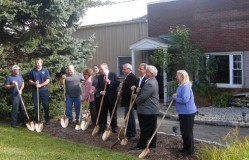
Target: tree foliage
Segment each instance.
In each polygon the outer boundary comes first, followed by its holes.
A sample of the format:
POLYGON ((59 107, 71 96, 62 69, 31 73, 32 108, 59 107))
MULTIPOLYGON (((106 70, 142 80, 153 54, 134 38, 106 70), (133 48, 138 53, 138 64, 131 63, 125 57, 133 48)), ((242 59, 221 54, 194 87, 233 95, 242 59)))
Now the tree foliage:
MULTIPOLYGON (((10 0, 0 0, 0 70, 0 81, 1 85, 0 90, 4 97, 6 91, 1 87, 7 75, 10 74, 10 69, 13 64, 17 64, 21 66, 21 73, 22 73, 26 84, 28 72, 34 67, 34 59, 40 57, 44 59, 44 66, 49 70, 51 75, 50 94, 56 98, 51 100, 53 105, 59 104, 55 102, 61 98, 58 94, 60 90, 58 83, 59 78, 63 72, 64 73, 68 64, 73 64, 78 68, 78 72, 83 67, 87 58, 91 58, 91 54, 96 50, 96 46, 94 44, 94 34, 90 37, 83 37, 86 39, 77 39, 72 37, 72 33, 79 27, 77 23, 83 16, 86 9, 84 1, 88 0, 10 0)), ((4 100, 1 104, 5 107, 4 100)), ((26 85, 25 89, 30 87, 26 85)))
POLYGON ((150 57, 153 63, 159 64, 162 67, 164 67, 164 69, 167 73, 170 80, 174 79, 174 76, 176 72, 176 70, 183 69, 187 71, 192 77, 193 81, 197 77, 198 77, 197 81, 208 81, 211 76, 216 72, 216 65, 215 61, 211 59, 207 59, 208 57, 203 53, 202 53, 201 49, 193 45, 190 40, 190 33, 189 29, 185 26, 184 25, 182 26, 178 26, 174 28, 170 28, 169 32, 170 42, 170 46, 166 49, 161 49, 156 50, 154 54, 150 57))

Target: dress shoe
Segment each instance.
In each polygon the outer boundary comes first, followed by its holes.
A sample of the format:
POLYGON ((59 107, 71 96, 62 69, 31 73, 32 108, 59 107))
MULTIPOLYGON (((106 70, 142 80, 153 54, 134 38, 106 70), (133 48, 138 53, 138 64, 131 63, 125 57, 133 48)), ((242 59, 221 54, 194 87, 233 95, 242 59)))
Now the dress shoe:
POLYGON ((149 148, 156 148, 156 145, 149 145, 149 148))
POLYGON ((131 150, 140 150, 142 149, 137 146, 135 146, 130 149, 131 150))
POLYGON ((178 149, 178 152, 181 153, 185 153, 186 151, 183 147, 182 149, 178 149))
POLYGON ((45 124, 46 125, 50 125, 50 121, 46 121, 45 124))
POLYGON ((112 129, 112 133, 117 133, 117 129, 112 129))

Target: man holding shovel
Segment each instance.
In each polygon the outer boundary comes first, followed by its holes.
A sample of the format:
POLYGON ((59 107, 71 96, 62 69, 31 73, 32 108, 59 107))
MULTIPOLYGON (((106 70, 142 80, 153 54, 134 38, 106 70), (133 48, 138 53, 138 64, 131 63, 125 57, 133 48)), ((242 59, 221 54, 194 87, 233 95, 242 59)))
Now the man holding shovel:
POLYGON ((38 58, 35 60, 36 68, 32 69, 29 75, 28 80, 29 78, 29 83, 32 87, 32 96, 34 104, 35 114, 36 119, 36 123, 39 123, 38 114, 38 103, 37 94, 40 97, 42 102, 45 115, 45 123, 46 125, 50 125, 49 110, 49 97, 48 86, 50 79, 50 75, 47 69, 42 66, 43 62, 44 61, 40 58, 38 58))
POLYGON ((75 116, 76 122, 77 123, 81 123, 80 118, 81 100, 82 91, 81 88, 81 80, 83 80, 84 79, 82 74, 75 71, 75 67, 73 65, 69 65, 67 71, 67 73, 61 76, 60 83, 63 84, 65 83, 66 93, 66 115, 69 120, 70 125, 71 124, 73 123, 73 119, 72 110, 73 105, 75 106, 76 118, 75 116))
POLYGON ((19 74, 19 69, 20 69, 18 65, 13 65, 12 68, 12 74, 7 77, 5 82, 4 87, 5 89, 9 89, 10 93, 11 100, 12 104, 11 119, 11 127, 16 128, 17 126, 17 117, 18 109, 20 109, 22 115, 23 125, 25 126, 27 120, 27 116, 26 115, 22 104, 21 99, 19 95, 20 94, 22 94, 22 90, 24 89, 24 82, 23 78, 21 74, 19 74), (18 94, 17 86, 19 88, 19 92, 18 94))

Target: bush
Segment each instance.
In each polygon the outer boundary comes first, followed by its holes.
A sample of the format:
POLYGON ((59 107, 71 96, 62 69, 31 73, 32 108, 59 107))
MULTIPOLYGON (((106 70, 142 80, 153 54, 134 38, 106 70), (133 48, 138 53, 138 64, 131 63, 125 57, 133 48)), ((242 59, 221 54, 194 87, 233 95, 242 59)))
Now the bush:
POLYGON ((197 154, 197 158, 203 160, 229 160, 248 159, 249 155, 249 141, 248 137, 243 138, 239 138, 239 129, 237 128, 233 128, 229 134, 223 139, 225 139, 227 143, 226 144, 224 147, 214 145, 210 146, 206 146, 200 149, 202 150, 197 154))
POLYGON ((233 95, 230 93, 224 92, 226 93, 221 93, 214 97, 213 101, 213 105, 217 107, 226 107, 230 105, 232 100, 233 95))

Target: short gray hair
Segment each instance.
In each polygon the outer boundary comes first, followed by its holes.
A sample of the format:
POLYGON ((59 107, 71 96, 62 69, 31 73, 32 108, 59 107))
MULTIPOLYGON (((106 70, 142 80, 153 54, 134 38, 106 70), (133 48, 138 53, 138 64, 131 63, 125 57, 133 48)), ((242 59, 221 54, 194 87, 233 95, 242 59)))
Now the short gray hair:
POLYGON ((151 65, 147 65, 146 70, 152 73, 154 77, 156 77, 158 72, 157 68, 155 66, 151 65))
POLYGON ((143 66, 145 70, 146 70, 146 69, 148 65, 145 63, 140 63, 139 67, 140 66, 143 66))
POLYGON ((132 65, 128 63, 123 64, 123 67, 127 67, 128 69, 132 70, 132 65))

